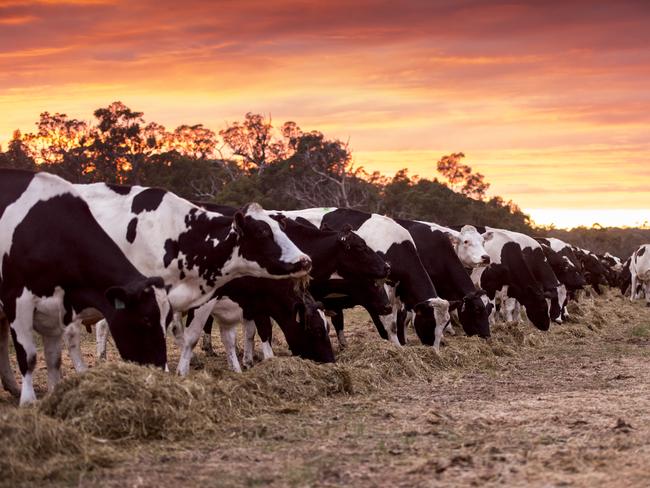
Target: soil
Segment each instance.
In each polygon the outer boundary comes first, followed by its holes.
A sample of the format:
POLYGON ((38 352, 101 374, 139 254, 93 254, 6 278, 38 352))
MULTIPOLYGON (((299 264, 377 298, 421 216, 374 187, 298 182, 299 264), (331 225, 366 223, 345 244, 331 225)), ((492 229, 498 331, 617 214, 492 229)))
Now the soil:
MULTIPOLYGON (((589 299, 595 315, 581 321, 600 321, 590 334, 570 330, 577 324, 561 324, 545 335, 526 323, 518 326, 545 338, 511 356, 499 357, 496 368, 443 368, 433 383, 416 378, 396 381, 371 394, 324 397, 316 403, 301 404, 298 398, 294 407, 224 424, 223 431, 209 440, 133 445, 126 447, 129 460, 103 470, 76 474, 74 484, 83 487, 128 487, 199 486, 203 487, 266 486, 276 487, 329 486, 377 487, 382 486, 649 486, 650 478, 650 311, 640 301, 633 304, 611 291, 605 298, 589 299)), ((363 311, 354 311, 348 336, 350 342, 376 333, 363 311)), ((92 341, 85 344, 92 365, 92 341)), ((0 400, 7 409, 10 402, 4 395, 0 400)), ((53 487, 71 482, 51 481, 53 487)), ((447 337, 450 344, 459 338, 447 337)))

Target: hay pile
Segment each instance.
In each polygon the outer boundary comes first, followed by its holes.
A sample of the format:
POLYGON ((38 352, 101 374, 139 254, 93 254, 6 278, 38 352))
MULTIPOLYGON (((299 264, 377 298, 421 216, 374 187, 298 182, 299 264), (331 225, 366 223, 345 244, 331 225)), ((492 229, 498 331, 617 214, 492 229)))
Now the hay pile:
POLYGON ((211 397, 210 382, 206 376, 197 375, 191 379, 180 378, 152 368, 142 367, 127 363, 107 363, 82 374, 70 375, 56 387, 54 391, 40 403, 39 408, 42 413, 62 420, 98 438, 117 440, 140 439, 155 439, 178 440, 197 430, 210 428, 211 397))
POLYGON ((120 457, 109 447, 98 443, 70 425, 43 415, 31 408, 5 410, 0 415, 0 485, 17 486, 17 481, 23 482, 49 478, 65 478, 71 476, 74 471, 87 470, 102 466, 109 466, 120 457))

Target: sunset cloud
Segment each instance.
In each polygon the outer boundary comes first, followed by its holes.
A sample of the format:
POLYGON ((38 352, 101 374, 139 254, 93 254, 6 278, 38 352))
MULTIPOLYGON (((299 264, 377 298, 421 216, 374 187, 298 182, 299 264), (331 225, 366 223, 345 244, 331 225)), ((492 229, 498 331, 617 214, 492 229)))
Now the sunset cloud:
POLYGON ((650 185, 644 190, 650 159, 647 130, 650 125, 650 28, 650 4, 642 1, 545 1, 429 0, 401 2, 363 0, 358 2, 260 1, 221 2, 153 0, 139 1, 13 1, 0 3, 0 141, 6 141, 14 129, 30 130, 42 110, 57 111, 88 119, 94 109, 118 99, 152 119, 173 127, 182 123, 202 123, 217 130, 249 111, 271 114, 275 121, 293 120, 306 129, 319 129, 329 136, 349 140, 358 164, 390 174, 403 167, 423 176, 434 176, 435 161, 446 152, 465 151, 469 164, 487 176, 493 192, 514 200, 525 208, 565 207, 600 208, 602 202, 617 208, 650 208, 650 185))

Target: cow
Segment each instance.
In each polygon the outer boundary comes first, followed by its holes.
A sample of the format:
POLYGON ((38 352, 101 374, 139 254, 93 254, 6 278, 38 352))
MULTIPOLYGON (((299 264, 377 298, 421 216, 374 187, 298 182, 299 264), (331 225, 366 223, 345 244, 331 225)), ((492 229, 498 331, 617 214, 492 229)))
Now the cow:
POLYGON ((312 208, 303 210, 283 211, 282 214, 294 219, 303 218, 318 227, 339 229, 349 225, 363 238, 370 247, 381 255, 391 266, 386 287, 393 310, 391 316, 373 317, 373 321, 381 336, 392 341, 396 344, 401 344, 397 335, 397 314, 403 305, 408 310, 412 310, 416 313, 415 325, 416 333, 423 344, 432 345, 438 352, 443 328, 449 323, 449 303, 438 296, 432 282, 423 266, 412 238, 408 231, 387 216, 350 209, 312 208))
MULTIPOLYGON (((544 294, 548 301, 548 314, 551 320, 561 324, 561 310, 558 295, 558 289, 560 284, 545 256, 542 247, 536 240, 529 236, 522 233, 489 227, 477 227, 478 232, 482 234, 486 237, 486 233, 497 230, 511 241, 519 244, 527 264, 536 281, 541 285, 544 294)), ((486 250, 488 246, 486 243, 486 250)))
POLYGON ((646 302, 646 306, 650 307, 650 244, 643 244, 632 254, 629 267, 631 278, 631 293, 630 298, 633 302, 639 295, 637 288, 641 289, 645 296, 646 302))
MULTIPOLYGON (((75 189, 87 201, 93 216, 138 270, 145 274, 161 276, 169 292, 169 299, 175 313, 180 313, 199 306, 210 300, 217 289, 232 280, 245 275, 277 279, 306 276, 311 268, 311 260, 286 235, 277 221, 269 217, 258 204, 252 203, 228 216, 208 211, 164 189, 96 183, 74 185, 75 189)), ((71 356, 77 369, 85 369, 78 347, 79 339, 79 328, 70 328, 67 337, 71 356)), ((202 310, 202 315, 195 318, 203 324, 211 310, 202 310)))
MULTIPOLYGON (((33 385, 33 373, 36 363, 36 347, 33 337, 33 330, 42 335, 48 374, 48 386, 51 390, 60 380, 61 342, 65 324, 79 323, 88 314, 100 313, 106 318, 121 357, 126 360, 162 368, 166 366, 166 352, 165 333, 167 324, 171 319, 171 310, 163 280, 159 277, 148 277, 138 271, 95 219, 86 202, 73 185, 54 175, 14 170, 0 170, 0 301, 6 320, 9 324, 23 381, 20 396, 20 406, 36 401, 33 385)), ((3 358, 1 370, 5 375, 7 358, 3 358)))
MULTIPOLYGON (((367 246, 364 240, 352 231, 351 226, 343 226, 342 230, 320 229, 302 218, 294 221, 274 212, 268 213, 280 222, 288 236, 311 258, 313 265, 310 274, 311 283, 322 283, 334 275, 361 280, 385 279, 391 269, 380 256, 367 246)), ((272 284, 257 284, 250 280, 242 283, 238 280, 227 287, 220 289, 216 294, 222 299, 228 299, 232 309, 233 301, 242 306, 243 318, 255 316, 245 321, 246 339, 244 346, 244 364, 248 366, 252 365, 253 342, 255 329, 252 323, 254 321, 262 339, 265 358, 272 355, 270 343, 271 333, 269 317, 281 316, 282 312, 278 308, 278 304, 283 302, 283 298, 278 296, 272 284), (251 300, 251 288, 257 289, 257 298, 251 300), (264 316, 265 304, 270 313, 264 316)), ((285 318, 285 325, 279 323, 293 352, 306 358, 328 363, 332 358, 330 339, 311 334, 301 338, 301 331, 291 327, 289 319, 285 318), (322 344, 306 344, 318 339, 322 344)), ((234 349, 235 320, 222 320, 221 316, 228 307, 217 302, 213 314, 220 326, 230 365, 235 371, 239 370, 234 349)), ((182 375, 188 367, 191 355, 186 346, 178 369, 182 375)), ((236 209, 209 204, 203 204, 206 208, 228 214, 232 213, 236 209)), ((190 351, 198 341, 197 328, 187 334, 190 351)), ((289 314, 296 306, 291 304, 286 307, 289 314)), ((235 314, 231 309, 227 315, 234 318, 235 314)), ((309 311, 309 303, 305 303, 303 309, 309 311)), ((211 334, 211 329, 204 329, 204 334, 211 334)))
POLYGON ((484 338, 490 337, 489 317, 491 305, 483 290, 477 290, 460 259, 460 255, 477 258, 469 261, 475 266, 488 264, 490 259, 483 247, 483 238, 475 232, 471 232, 472 226, 464 226, 459 234, 463 240, 456 243, 457 236, 450 240, 446 228, 431 223, 404 219, 394 219, 401 225, 408 230, 412 237, 423 265, 435 287, 439 296, 449 301, 458 311, 459 319, 465 333, 469 336, 478 335, 484 338))
POLYGON ((587 284, 591 285, 594 290, 598 294, 602 294, 601 285, 607 285, 607 269, 594 253, 588 250, 575 246, 571 247, 581 264, 584 276, 587 284))
POLYGON ((586 281, 582 272, 582 267, 570 244, 555 238, 549 237, 547 238, 535 238, 541 245, 547 260, 561 284, 558 290, 558 298, 562 313, 561 319, 568 319, 568 312, 566 306, 569 298, 575 296, 575 293, 586 285, 586 281))
MULTIPOLYGON (((328 334, 328 323, 321 309, 323 305, 315 301, 308 292, 300 290, 294 280, 273 280, 261 278, 239 278, 228 283, 216 292, 215 300, 208 302, 212 307, 212 315, 220 326, 220 331, 230 369, 236 372, 241 372, 241 367, 237 358, 235 344, 236 326, 243 322, 245 334, 243 363, 247 368, 253 365, 253 342, 256 329, 260 332, 264 360, 274 356, 271 346, 271 318, 277 323, 283 332, 292 354, 323 363, 334 362, 334 356, 328 334)), ((211 334, 212 320, 208 320, 203 328, 206 335, 211 334)), ((188 315, 188 324, 193 320, 193 310, 188 315)), ((179 368, 179 374, 186 374, 185 370, 179 368)))
POLYGON ((630 288, 631 282, 631 276, 630 267, 633 256, 630 256, 623 264, 620 272, 618 277, 618 281, 619 285, 618 285, 622 295, 625 296, 630 288))
POLYGON ((606 271, 606 275, 605 277, 609 286, 611 287, 618 286, 620 274, 623 268, 623 263, 621 259, 615 256, 608 252, 601 255, 599 253, 597 256, 599 260, 604 267, 606 271))
MULTIPOLYGON (((495 302, 499 295, 503 296, 502 305, 507 313, 512 313, 516 305, 507 299, 514 299, 525 306, 528 317, 535 327, 541 330, 548 330, 550 325, 549 307, 546 300, 555 296, 557 301, 557 290, 545 290, 532 271, 520 244, 513 237, 512 232, 499 229, 477 227, 477 232, 481 233, 485 242, 485 248, 491 259, 490 265, 472 270, 472 279, 477 286, 486 291, 488 297, 495 302)), ((519 315, 515 315, 506 319, 517 319, 519 315)))

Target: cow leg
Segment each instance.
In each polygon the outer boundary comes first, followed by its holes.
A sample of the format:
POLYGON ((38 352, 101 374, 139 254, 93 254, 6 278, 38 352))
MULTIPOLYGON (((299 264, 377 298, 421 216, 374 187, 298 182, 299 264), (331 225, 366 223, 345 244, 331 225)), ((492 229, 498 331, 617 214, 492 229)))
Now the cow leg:
POLYGON ((448 333, 453 336, 455 336, 456 332, 452 324, 453 321, 456 324, 460 324, 460 321, 457 310, 453 310, 455 311, 450 312, 451 318, 452 320, 446 326, 443 331, 444 332, 448 333))
POLYGON ((631 285, 630 300, 633 301, 636 299, 636 286, 637 286, 635 273, 631 273, 631 285))
POLYGON ((36 350, 33 334, 33 329, 34 303, 32 294, 26 290, 17 298, 15 304, 15 320, 10 324, 12 337, 20 371, 23 377, 19 405, 22 406, 30 404, 36 401, 36 397, 33 385, 33 372, 35 368, 37 359, 36 350))
MULTIPOLYGON (((274 357, 274 355, 271 344, 272 338, 272 324, 269 315, 259 315, 255 318, 254 322, 257 332, 260 337, 263 357, 264 360, 274 357)), ((290 340, 290 335, 289 337, 285 331, 285 337, 289 345, 290 349, 294 341, 290 340)))
POLYGON ((255 346, 256 324, 254 320, 248 320, 244 319, 243 325, 244 331, 244 345, 243 358, 242 363, 245 368, 251 368, 254 363, 254 350, 255 346))
POLYGON ((44 354, 47 367, 48 385, 48 391, 52 392, 54 388, 61 380, 61 367, 62 345, 62 334, 58 334, 54 335, 46 335, 42 336, 44 350, 44 354))
POLYGON ((503 304, 504 318, 506 322, 520 322, 517 314, 518 310, 517 307, 518 303, 516 299, 510 297, 506 297, 503 304))
POLYGON ((75 371, 79 372, 83 372, 88 369, 83 358, 80 347, 81 337, 81 320, 75 320, 66 326, 63 333, 63 338, 64 340, 75 371))
POLYGON ((643 284, 643 292, 645 295, 645 303, 647 307, 650 307, 650 279, 649 281, 645 281, 643 284))
POLYGON ((394 310, 391 314, 383 315, 371 314, 371 317, 381 337, 401 347, 401 344, 398 335, 398 326, 397 322, 398 318, 398 310, 394 310))
POLYGON ((184 331, 183 346, 181 352, 181 356, 177 368, 177 375, 185 376, 189 373, 190 363, 193 353, 193 349, 201 336, 203 328, 214 307, 216 299, 212 299, 194 310, 194 314, 190 321, 188 313, 189 324, 184 331))
POLYGON ((102 319, 95 324, 96 342, 96 355, 97 361, 105 361, 107 358, 107 353, 106 351, 108 338, 110 331, 106 319, 102 319))
POLYGON ((344 317, 342 308, 341 309, 333 310, 331 311, 335 314, 331 317, 331 321, 336 333, 338 342, 339 342, 340 349, 345 349, 347 346, 347 341, 344 332, 344 317))
POLYGON ((222 342, 224 346, 229 367, 233 371, 240 374, 242 371, 237 355, 236 348, 236 325, 224 325, 220 324, 220 331, 222 342))
POLYGON ((490 327, 494 327, 496 323, 497 311, 496 301, 497 300, 493 299, 489 301, 493 304, 488 317, 488 322, 490 326, 490 327))
POLYGON ((398 340, 401 345, 406 345, 405 332, 409 321, 409 317, 405 309, 403 309, 398 312, 397 317, 397 321, 396 325, 397 329, 397 336, 398 340))
POLYGON ((213 317, 209 316, 207 320, 203 330, 202 343, 202 349, 206 356, 216 356, 212 343, 212 335, 213 317))
POLYGON ((0 312, 0 378, 4 389, 9 392, 13 397, 20 397, 20 389, 16 381, 14 373, 10 363, 9 350, 9 324, 4 316, 1 316, 3 312, 0 312))
POLYGON ((171 331, 174 337, 174 341, 177 347, 182 350, 184 339, 184 328, 182 322, 182 314, 178 312, 175 312, 170 326, 171 331))

